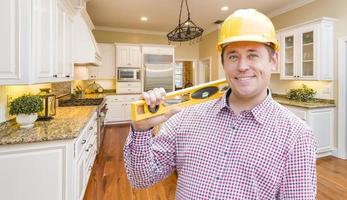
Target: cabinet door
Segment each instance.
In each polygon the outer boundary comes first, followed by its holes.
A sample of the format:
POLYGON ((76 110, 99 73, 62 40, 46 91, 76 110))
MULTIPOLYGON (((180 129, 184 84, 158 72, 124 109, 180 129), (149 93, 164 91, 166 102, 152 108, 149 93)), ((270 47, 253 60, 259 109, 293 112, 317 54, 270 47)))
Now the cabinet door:
POLYGON ((128 67, 132 64, 129 61, 129 51, 128 47, 124 46, 117 46, 116 49, 116 66, 119 67, 128 67))
POLYGON ((332 150, 333 143, 334 123, 334 113, 333 109, 316 109, 318 110, 314 110, 310 111, 309 116, 309 120, 308 122, 313 131, 318 143, 317 145, 318 149, 317 152, 320 153, 326 152, 332 150))
POLYGON ((121 103, 115 103, 109 104, 109 102, 107 106, 108 110, 105 118, 105 122, 112 122, 119 121, 123 121, 123 103, 119 102, 121 103))
POLYGON ((114 44, 105 44, 99 43, 98 46, 101 55, 102 65, 98 67, 98 78, 101 79, 114 79, 115 77, 115 48, 114 44))
POLYGON ((299 41, 300 51, 299 58, 300 62, 298 62, 298 71, 297 75, 301 78, 307 79, 314 78, 315 72, 315 62, 316 58, 315 54, 316 50, 315 51, 316 35, 316 31, 314 31, 314 26, 310 26, 299 29, 298 33, 299 37, 299 41))
POLYGON ((69 161, 66 156, 68 152, 66 146, 46 147, 41 147, 40 144, 35 144, 38 146, 26 145, 30 147, 9 150, 12 148, 6 149, 2 148, 0 151, 0 173, 1 199, 8 200, 56 200, 69 199, 66 189, 71 184, 66 182, 71 179, 67 178, 69 167, 69 161))
POLYGON ((84 170, 85 166, 84 168, 85 161, 84 163, 85 157, 85 153, 83 152, 81 157, 78 161, 76 166, 75 181, 76 179, 75 188, 76 200, 82 200, 84 196, 85 176, 84 170))
POLYGON ((129 103, 124 103, 122 104, 123 112, 123 120, 126 121, 130 121, 131 119, 131 104, 129 103))
POLYGON ((284 79, 291 79, 295 77, 295 63, 294 65, 295 57, 295 38, 296 40, 294 32, 287 32, 282 35, 281 40, 282 51, 281 54, 281 78, 284 79))
POLYGON ((33 51, 34 49, 33 58, 33 65, 36 70, 36 78, 39 83, 41 78, 44 81, 53 80, 56 75, 52 73, 55 71, 53 71, 56 66, 56 50, 58 49, 56 46, 56 22, 57 4, 56 0, 38 0, 32 2, 33 11, 33 25, 32 29, 33 39, 33 51))
POLYGON ((0 34, 0 85, 7 84, 11 84, 20 83, 20 79, 21 77, 20 73, 23 69, 20 70, 19 62, 20 54, 18 50, 19 42, 23 42, 19 38, 20 23, 23 21, 19 17, 24 13, 20 13, 20 9, 22 9, 23 4, 18 0, 2 0, 0 3, 0 10, 1 14, 0 21, 3 27, 0 34))
POLYGON ((58 2, 57 11, 57 64, 54 71, 54 76, 60 78, 61 78, 65 77, 64 72, 65 64, 65 58, 66 52, 65 54, 66 47, 65 49, 66 43, 66 30, 65 32, 66 24, 66 14, 64 11, 64 7, 59 3, 58 2))
POLYGON ((73 77, 73 72, 72 74, 73 69, 72 56, 72 47, 73 37, 72 39, 73 33, 73 20, 71 16, 67 15, 66 14, 65 23, 65 33, 66 37, 65 42, 65 49, 64 54, 65 52, 64 67, 64 72, 65 78, 70 79, 74 78, 73 77))
POLYGON ((128 62, 130 63, 130 67, 141 67, 141 54, 140 47, 129 47, 129 58, 128 56, 129 61, 128 62))
POLYGON ((97 79, 98 77, 99 69, 98 68, 100 67, 89 67, 88 70, 89 75, 89 79, 97 79))

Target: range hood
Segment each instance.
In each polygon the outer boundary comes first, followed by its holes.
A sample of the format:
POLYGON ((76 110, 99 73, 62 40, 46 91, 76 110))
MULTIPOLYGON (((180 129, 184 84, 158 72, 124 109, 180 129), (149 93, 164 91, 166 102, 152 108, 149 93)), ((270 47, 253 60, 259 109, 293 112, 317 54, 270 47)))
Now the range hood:
POLYGON ((97 66, 101 65, 101 58, 100 53, 98 49, 97 44, 91 30, 95 28, 89 17, 85 9, 81 9, 80 13, 76 14, 74 20, 74 25, 73 29, 74 33, 73 48, 73 61, 75 66, 97 66))

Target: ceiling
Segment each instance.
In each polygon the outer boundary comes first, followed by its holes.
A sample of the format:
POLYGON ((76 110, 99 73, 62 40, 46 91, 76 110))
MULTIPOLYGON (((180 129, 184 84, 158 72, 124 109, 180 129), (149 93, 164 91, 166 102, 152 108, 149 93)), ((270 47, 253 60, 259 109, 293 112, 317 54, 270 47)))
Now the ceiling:
MULTIPOLYGON (((133 29, 166 33, 175 28, 178 24, 178 20, 180 8, 181 0, 89 0, 87 3, 87 10, 94 24, 97 28, 104 27, 123 29, 133 29), (144 22, 139 19, 143 16, 147 16, 148 21, 144 22)), ((217 20, 223 20, 235 10, 241 8, 254 8, 270 16, 274 16, 304 5, 315 0, 240 0, 236 1, 228 0, 187 0, 188 3, 192 21, 197 25, 203 28, 207 32, 217 29, 214 23, 217 20), (230 10, 226 11, 221 11, 221 7, 228 6, 230 10)), ((186 20, 187 16, 187 12, 184 4, 182 11, 182 22, 186 20)))

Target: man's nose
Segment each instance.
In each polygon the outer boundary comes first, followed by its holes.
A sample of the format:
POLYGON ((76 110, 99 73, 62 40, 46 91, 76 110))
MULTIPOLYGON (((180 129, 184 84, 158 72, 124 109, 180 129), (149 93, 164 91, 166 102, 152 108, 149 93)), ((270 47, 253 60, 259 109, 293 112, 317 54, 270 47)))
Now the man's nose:
POLYGON ((243 71, 248 70, 250 66, 249 67, 249 63, 247 59, 247 58, 242 57, 239 62, 238 69, 239 71, 243 71))

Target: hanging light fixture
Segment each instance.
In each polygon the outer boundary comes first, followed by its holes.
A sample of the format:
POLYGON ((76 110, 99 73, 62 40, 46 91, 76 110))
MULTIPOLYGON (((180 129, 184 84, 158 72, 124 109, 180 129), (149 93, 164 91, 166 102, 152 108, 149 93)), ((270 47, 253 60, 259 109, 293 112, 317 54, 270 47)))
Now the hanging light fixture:
POLYGON ((190 12, 188 6, 187 0, 183 0, 181 2, 181 4, 179 18, 179 22, 177 27, 166 35, 169 41, 170 44, 171 40, 173 42, 182 42, 189 41, 201 36, 204 30, 201 28, 195 25, 195 24, 190 18, 190 12), (183 4, 183 1, 185 1, 186 6, 187 10, 188 16, 187 20, 182 23, 181 22, 181 16, 183 4))

